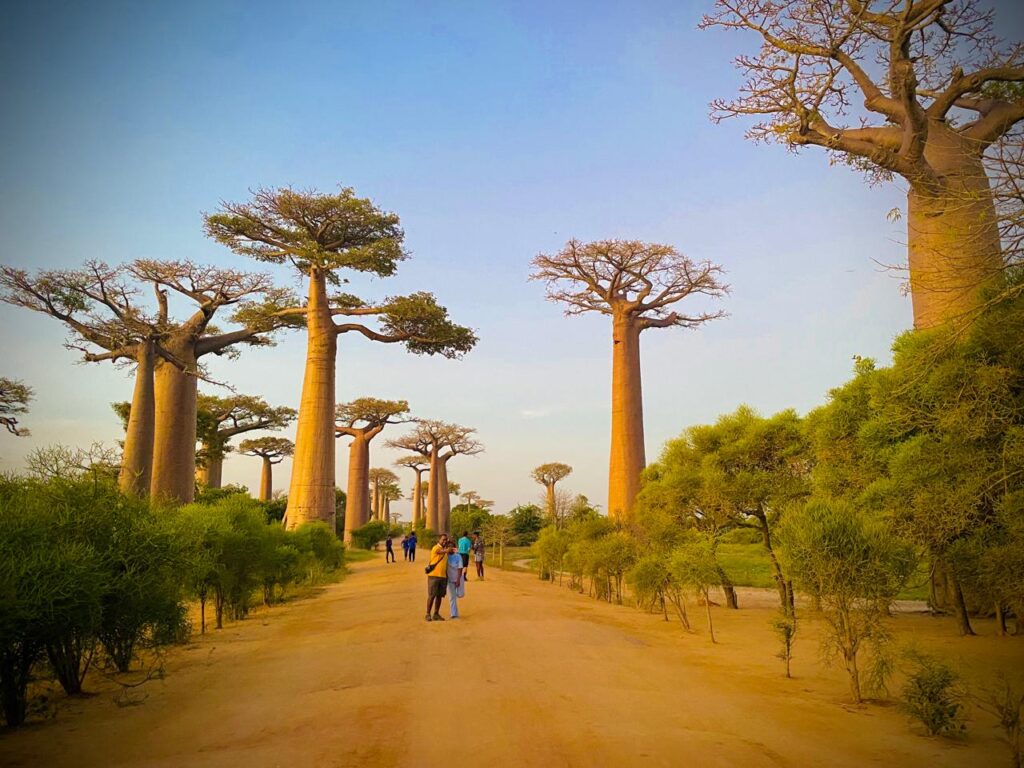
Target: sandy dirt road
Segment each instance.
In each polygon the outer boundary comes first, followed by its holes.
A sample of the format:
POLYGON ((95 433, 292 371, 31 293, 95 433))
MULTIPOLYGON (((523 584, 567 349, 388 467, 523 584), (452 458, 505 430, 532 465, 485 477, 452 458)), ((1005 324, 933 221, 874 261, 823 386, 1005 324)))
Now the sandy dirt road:
POLYGON ((1003 764, 1007 757, 988 724, 977 724, 967 742, 957 745, 915 735, 893 706, 845 707, 843 678, 817 668, 791 681, 781 679, 764 610, 719 612, 721 645, 711 646, 704 635, 683 636, 677 626, 633 609, 602 604, 543 583, 529 575, 492 570, 486 582, 470 581, 460 621, 425 623, 423 565, 374 561, 354 565, 352 575, 315 597, 258 614, 170 654, 166 680, 146 682, 147 699, 137 706, 117 707, 109 691, 65 706, 54 721, 0 736, 0 763, 15 766, 205 767, 250 766, 645 766, 974 766, 1003 764))

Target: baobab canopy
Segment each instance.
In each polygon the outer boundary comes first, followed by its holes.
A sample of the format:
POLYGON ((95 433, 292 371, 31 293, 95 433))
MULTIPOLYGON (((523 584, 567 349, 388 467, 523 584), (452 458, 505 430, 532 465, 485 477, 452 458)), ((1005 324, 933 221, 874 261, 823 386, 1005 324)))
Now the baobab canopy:
POLYGON ((374 342, 403 343, 410 352, 456 357, 470 350, 477 341, 472 329, 454 324, 430 292, 388 297, 373 303, 348 293, 328 294, 327 285, 338 286, 345 280, 338 272, 346 269, 388 278, 407 255, 403 249, 403 233, 397 215, 380 210, 370 200, 356 197, 351 187, 332 195, 283 188, 257 190, 248 203, 222 203, 220 212, 205 215, 206 234, 240 254, 272 263, 289 263, 308 276, 308 297, 305 304, 280 309, 278 315, 304 319, 307 330, 307 360, 299 411, 294 463, 285 522, 290 528, 311 520, 334 521, 335 375, 338 335, 354 332, 374 342))

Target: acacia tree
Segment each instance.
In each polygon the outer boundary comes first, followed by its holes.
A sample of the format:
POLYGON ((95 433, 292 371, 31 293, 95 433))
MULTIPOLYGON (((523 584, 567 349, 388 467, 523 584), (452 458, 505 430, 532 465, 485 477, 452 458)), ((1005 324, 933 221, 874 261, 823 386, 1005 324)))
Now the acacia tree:
POLYGON ((812 0, 800 3, 781 3, 762 0, 716 0, 717 12, 705 17, 701 26, 753 30, 762 40, 758 54, 735 59, 747 79, 738 99, 712 102, 713 120, 754 114, 761 120, 747 132, 753 140, 784 142, 791 147, 822 146, 834 159, 866 172, 873 182, 900 177, 907 181, 908 255, 915 328, 927 328, 978 309, 980 287, 992 283, 1004 267, 997 215, 985 163, 985 151, 1002 140, 1024 116, 1024 95, 1007 84, 1024 81, 1024 44, 1004 45, 994 34, 994 11, 983 9, 979 0, 812 0))
POLYGON ((552 521, 557 521, 556 510, 555 487, 557 483, 572 473, 572 466, 563 463, 553 462, 540 465, 531 472, 531 477, 538 483, 545 487, 546 495, 547 512, 552 521))
POLYGON ((285 438, 267 436, 259 438, 243 440, 239 446, 239 451, 245 455, 257 456, 262 459, 262 465, 260 487, 258 498, 262 501, 269 501, 272 497, 272 466, 281 462, 284 458, 292 455, 294 451, 294 442, 285 438))
POLYGON ((25 428, 18 426, 18 415, 28 412, 28 403, 33 399, 33 390, 21 381, 7 378, 0 376, 0 425, 15 436, 27 436, 30 432, 25 428))
POLYGON ((352 541, 352 532, 366 523, 370 516, 369 481, 369 443, 389 424, 408 422, 408 401, 390 401, 367 397, 337 405, 335 412, 335 429, 338 436, 347 436, 352 438, 349 451, 347 497, 344 538, 347 543, 352 541))
POLYGON ((424 516, 424 510, 423 499, 424 495, 422 474, 429 469, 429 461, 421 455, 410 455, 400 458, 393 463, 397 466, 412 469, 415 475, 414 485, 412 495, 412 526, 417 528, 424 516))
POLYGON ((154 404, 153 371, 156 359, 167 356, 167 352, 159 342, 162 335, 156 318, 140 307, 139 288, 125 279, 124 269, 112 267, 101 262, 89 261, 81 270, 41 270, 31 276, 27 271, 8 267, 0 267, 0 298, 7 303, 47 315, 61 321, 72 333, 65 346, 81 352, 86 362, 132 360, 136 366, 133 396, 134 416, 127 425, 119 483, 125 493, 144 496, 149 490, 153 454, 154 404))
POLYGON ((372 468, 367 471, 371 490, 371 507, 372 519, 381 521, 385 500, 384 487, 391 486, 397 488, 398 476, 388 468, 372 468))
POLYGON ((287 407, 273 407, 260 397, 243 395, 223 397, 202 394, 198 396, 197 411, 197 431, 201 446, 199 454, 200 468, 197 478, 209 488, 221 488, 223 457, 231 450, 229 442, 232 437, 252 431, 283 429, 297 417, 295 409, 287 407))
POLYGON ((328 294, 328 285, 336 286, 345 279, 338 274, 347 270, 384 277, 392 276, 406 255, 402 247, 404 236, 397 215, 379 210, 370 200, 356 197, 351 188, 342 188, 335 196, 284 188, 257 190, 248 203, 222 203, 220 212, 205 217, 207 234, 240 254, 270 263, 288 263, 308 277, 307 303, 281 310, 281 314, 304 319, 307 329, 307 357, 298 420, 295 461, 288 500, 287 525, 293 527, 308 521, 333 521, 334 509, 335 373, 338 335, 355 332, 374 342, 403 343, 409 352, 457 357, 473 348, 477 338, 470 329, 451 323, 446 310, 427 292, 391 297, 372 305, 351 294, 328 294), (335 322, 335 317, 377 320, 376 328, 354 321, 335 322))
POLYGON ((722 268, 708 261, 694 262, 671 246, 628 240, 606 240, 587 243, 571 239, 562 250, 552 255, 541 254, 534 258, 531 279, 547 283, 547 299, 565 304, 566 316, 594 312, 611 316, 613 324, 612 413, 608 511, 612 517, 628 516, 632 509, 645 459, 639 335, 646 329, 672 327, 695 328, 724 315, 722 311, 705 311, 683 316, 670 308, 679 302, 696 294, 718 299, 728 291, 721 281, 722 268))

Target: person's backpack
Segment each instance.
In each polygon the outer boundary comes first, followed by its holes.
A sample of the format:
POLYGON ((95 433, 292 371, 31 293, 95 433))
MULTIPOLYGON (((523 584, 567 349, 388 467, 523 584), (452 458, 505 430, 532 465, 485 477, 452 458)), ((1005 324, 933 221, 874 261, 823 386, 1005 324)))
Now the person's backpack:
POLYGON ((440 558, 429 565, 425 567, 425 573, 428 574, 443 560, 448 556, 444 552, 440 558))

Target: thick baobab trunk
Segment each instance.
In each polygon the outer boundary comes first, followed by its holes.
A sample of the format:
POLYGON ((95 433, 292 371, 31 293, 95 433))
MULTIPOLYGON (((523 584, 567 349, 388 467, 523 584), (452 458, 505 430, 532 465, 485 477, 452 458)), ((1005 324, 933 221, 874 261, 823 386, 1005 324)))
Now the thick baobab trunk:
POLYGON ((307 358, 298 418, 293 464, 286 517, 288 529, 292 529, 306 522, 323 521, 333 528, 335 513, 335 374, 337 337, 327 298, 325 273, 314 266, 310 271, 307 323, 307 358))
POLYGON ((555 496, 554 491, 556 483, 550 482, 549 483, 545 483, 547 512, 549 518, 553 523, 557 523, 555 504, 555 496))
POLYGON ((421 481, 422 470, 418 469, 414 469, 415 475, 412 503, 413 507, 412 513, 413 517, 412 523, 414 528, 418 527, 423 515, 422 494, 422 479, 421 481))
POLYGON ((645 455, 639 343, 641 328, 638 320, 630 316, 617 314, 613 321, 612 413, 608 508, 609 516, 616 518, 627 517, 631 512, 640 482, 640 475, 645 466, 645 455))
POLYGON ((259 500, 263 501, 267 501, 271 500, 272 494, 272 463, 269 457, 264 456, 262 459, 262 464, 259 495, 259 500))
POLYGON ((197 473, 197 479, 208 488, 218 489, 222 487, 223 456, 217 456, 211 455, 208 449, 205 452, 207 457, 205 466, 199 469, 197 473))
POLYGON ((368 522, 370 514, 369 483, 369 442, 364 435, 353 436, 349 451, 349 456, 344 541, 349 544, 352 540, 352 532, 368 522))
POLYGON ((976 150, 968 145, 965 139, 941 123, 933 123, 929 128, 929 137, 924 156, 941 179, 937 190, 914 185, 908 193, 908 246, 911 289, 915 329, 925 329, 968 315, 979 307, 979 290, 997 278, 1004 266, 995 208, 989 181, 976 150))
POLYGON ((437 495, 437 509, 438 533, 450 533, 451 501, 448 484, 447 473, 447 465, 449 458, 439 457, 438 464, 438 482, 436 491, 437 495))
POLYGON ((197 364, 193 339, 189 339, 177 343, 171 342, 168 346, 169 351, 185 366, 185 371, 164 360, 157 360, 154 377, 155 409, 153 464, 150 493, 154 500, 189 504, 194 499, 196 470, 195 463, 197 400, 197 364))
POLYGON ((441 529, 438 526, 438 517, 439 499, 438 495, 439 481, 438 475, 440 460, 436 449, 431 452, 430 459, 429 478, 427 500, 427 528, 436 533, 440 533, 441 529))
POLYGON ((119 487, 124 493, 135 496, 144 496, 149 493, 153 458, 155 406, 154 387, 154 350, 152 342, 139 343, 136 360, 137 364, 132 402, 125 438, 122 462, 119 477, 119 487))
POLYGON ((383 504, 382 517, 383 521, 389 525, 391 524, 391 518, 390 507, 391 499, 386 497, 383 504))

